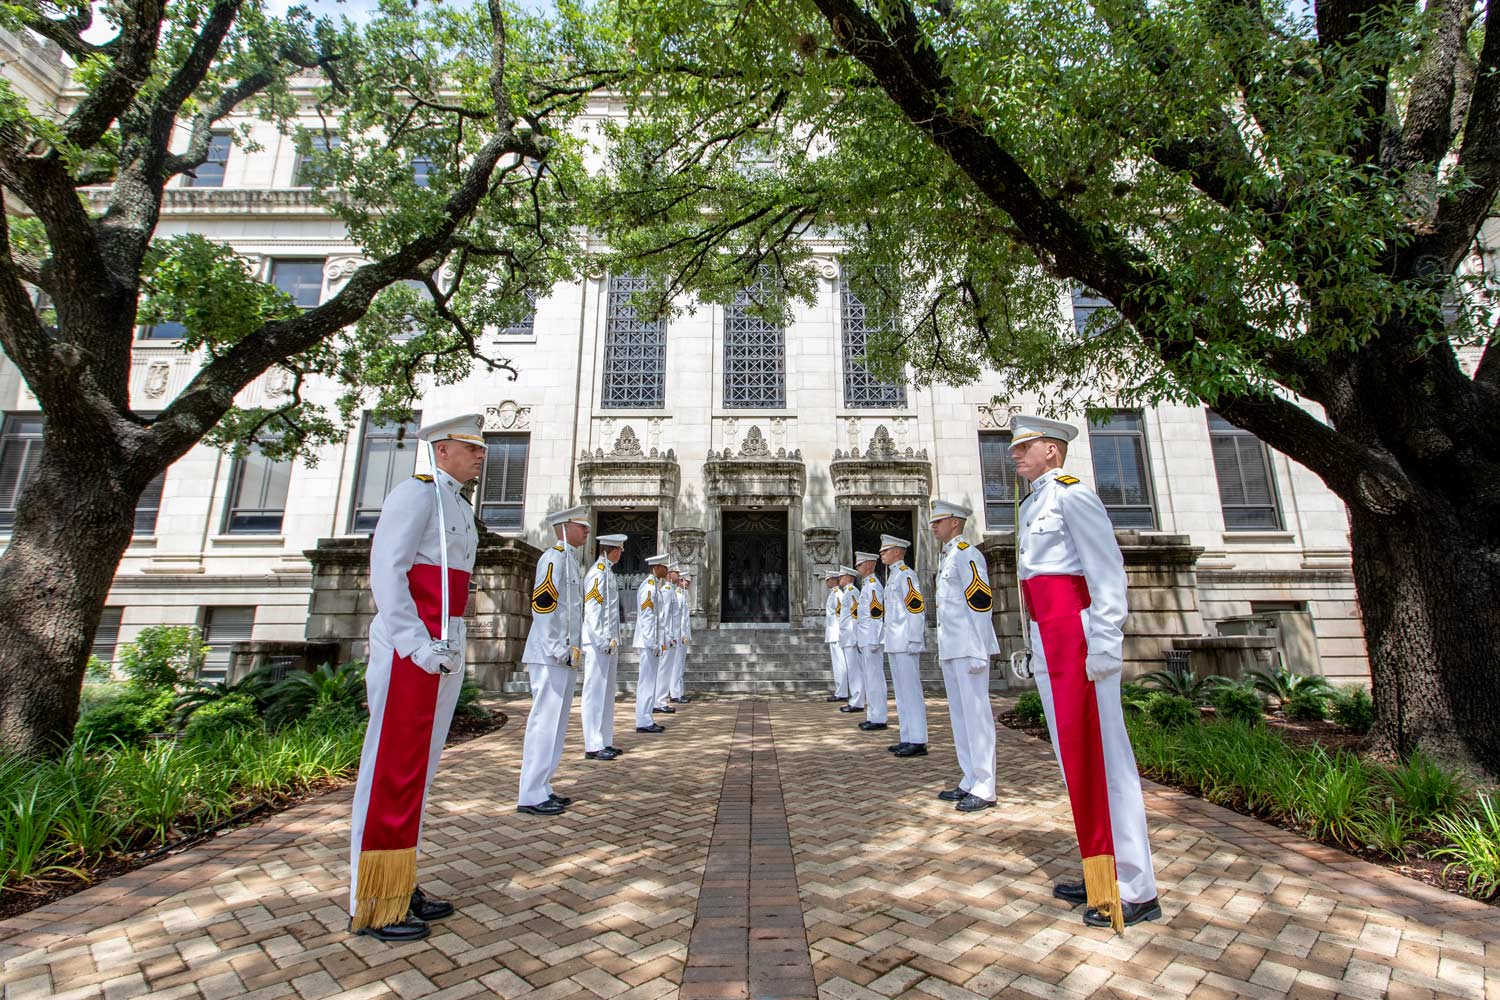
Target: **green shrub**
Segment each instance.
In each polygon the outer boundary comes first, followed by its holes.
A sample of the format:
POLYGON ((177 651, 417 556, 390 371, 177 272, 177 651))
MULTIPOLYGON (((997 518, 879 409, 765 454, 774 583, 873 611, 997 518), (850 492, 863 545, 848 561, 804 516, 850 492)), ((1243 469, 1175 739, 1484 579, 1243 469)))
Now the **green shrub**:
POLYGON ((198 629, 188 626, 156 625, 142 629, 133 641, 122 645, 119 655, 120 664, 125 675, 141 687, 171 689, 183 684, 195 676, 209 648, 203 644, 198 629))
POLYGON ((1145 713, 1152 723, 1162 729, 1171 729, 1199 722, 1200 714, 1196 705, 1186 697, 1165 692, 1157 692, 1148 699, 1145 709, 1145 713))
POLYGON ((1036 691, 1029 690, 1022 693, 1017 699, 1014 709, 1016 719, 1024 724, 1037 725, 1044 723, 1045 719, 1045 713, 1043 704, 1040 694, 1036 691))
POLYGON ((480 702, 485 692, 478 684, 466 679, 463 683, 455 710, 456 715, 480 719, 489 719, 489 710, 480 702))
POLYGON ((1475 813, 1461 817, 1443 816, 1435 820, 1434 829, 1451 842, 1431 852, 1434 857, 1453 859, 1445 869, 1445 874, 1459 868, 1463 871, 1467 888, 1479 898, 1488 898, 1500 893, 1500 809, 1489 795, 1480 795, 1479 807, 1475 813))
POLYGON ((112 676, 112 665, 96 656, 91 654, 87 662, 85 673, 86 681, 99 682, 108 682, 112 676))
POLYGON ((1294 815, 1306 823, 1315 837, 1326 838, 1347 846, 1359 844, 1362 830, 1361 822, 1371 807, 1369 775, 1359 759, 1342 751, 1330 756, 1320 747, 1315 747, 1305 757, 1305 768, 1299 779, 1293 803, 1294 815))
POLYGON ((1152 693, 1150 690, 1133 681, 1122 684, 1121 691, 1121 697, 1122 707, 1127 715, 1139 715, 1143 710, 1152 693))
POLYGON ((320 732, 335 733, 357 728, 363 734, 367 715, 351 705, 334 702, 325 702, 315 706, 301 721, 300 725, 320 732))
POLYGON ((170 689, 151 690, 129 684, 120 696, 81 716, 75 730, 75 736, 97 746, 117 741, 127 746, 139 746, 149 735, 167 730, 172 707, 173 695, 170 689))
POLYGON ((1221 687, 1213 694, 1212 703, 1219 717, 1227 720, 1238 721, 1253 725, 1262 722, 1264 707, 1260 697, 1253 689, 1243 685, 1229 685, 1221 687))
POLYGON ((46 776, 46 780, 59 804, 53 832, 65 858, 91 864, 123 846, 122 835, 134 818, 134 807, 122 802, 114 787, 115 758, 108 753, 94 753, 86 739, 75 741, 46 776))
POLYGON ((232 683, 227 681, 197 681, 180 693, 175 704, 178 726, 185 726, 194 713, 207 706, 231 697, 250 700, 258 717, 266 711, 270 693, 277 683, 271 679, 270 674, 263 670, 257 670, 232 683))
POLYGON ((1417 841, 1418 825, 1407 812, 1398 808, 1396 801, 1388 797, 1380 805, 1369 808, 1358 818, 1357 831, 1359 839, 1366 847, 1380 852, 1392 860, 1406 860, 1408 848, 1417 841))
POLYGON ((81 688, 79 712, 81 716, 102 706, 116 700, 135 687, 126 681, 95 681, 87 678, 81 688))
POLYGON ((261 728, 262 723, 254 700, 245 694, 232 694, 199 707, 189 718, 183 732, 184 737, 191 740, 200 740, 219 733, 261 728))
POLYGON ((268 726, 278 728, 294 724, 322 706, 340 706, 348 708, 361 717, 368 713, 365 703, 364 662, 352 661, 335 667, 325 664, 312 671, 295 671, 267 691, 265 716, 268 726))
POLYGON ((1254 671, 1246 676, 1256 689, 1275 699, 1279 706, 1283 706, 1300 692, 1327 691, 1329 687, 1328 683, 1322 676, 1312 676, 1297 675, 1283 667, 1274 672, 1262 671, 1254 671))
POLYGON ((1327 718, 1328 705, 1326 690, 1315 687, 1300 688, 1281 703, 1287 719, 1298 721, 1321 721, 1327 718))
POLYGON ((1370 694, 1362 687, 1352 685, 1336 689, 1330 695, 1331 713, 1334 721, 1352 731, 1361 734, 1367 733, 1375 722, 1375 710, 1370 694))
POLYGON ((1419 823, 1426 824, 1444 815, 1461 813, 1469 794, 1469 785, 1460 773, 1445 767, 1418 750, 1403 762, 1385 772, 1381 779, 1386 788, 1419 823))
POLYGON ((1194 705, 1207 705, 1218 688, 1231 683, 1227 678, 1217 676, 1197 677, 1190 672, 1163 670, 1140 675, 1135 681, 1139 686, 1150 691, 1165 693, 1184 698, 1194 705))

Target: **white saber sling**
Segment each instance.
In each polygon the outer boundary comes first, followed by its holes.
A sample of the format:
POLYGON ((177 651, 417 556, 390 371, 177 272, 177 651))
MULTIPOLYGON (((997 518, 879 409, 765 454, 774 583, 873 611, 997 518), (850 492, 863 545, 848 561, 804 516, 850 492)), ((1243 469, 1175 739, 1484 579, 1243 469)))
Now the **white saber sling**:
MULTIPOLYGON (((446 533, 444 496, 438 474, 439 470, 435 456, 435 445, 429 441, 428 448, 437 508, 437 516, 439 532, 438 545, 440 564, 440 630, 439 645, 445 651, 449 650, 449 610, 450 604, 449 557, 446 533)), ((445 663, 440 669, 446 674, 451 672, 445 663)))

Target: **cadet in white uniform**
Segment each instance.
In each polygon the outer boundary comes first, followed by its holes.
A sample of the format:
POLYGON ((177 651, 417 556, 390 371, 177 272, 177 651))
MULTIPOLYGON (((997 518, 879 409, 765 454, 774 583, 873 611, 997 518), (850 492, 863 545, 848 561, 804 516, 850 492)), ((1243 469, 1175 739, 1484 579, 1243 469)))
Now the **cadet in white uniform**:
POLYGON ((688 572, 680 572, 677 586, 679 603, 678 614, 678 626, 679 644, 670 692, 670 703, 687 703, 692 700, 685 694, 685 675, 686 659, 691 647, 692 633, 691 607, 692 603, 691 590, 692 579, 688 572))
POLYGON ((667 650, 666 629, 662 619, 666 613, 661 597, 661 588, 668 571, 669 556, 660 553, 645 560, 650 572, 637 589, 637 615, 632 646, 639 651, 639 668, 636 696, 636 732, 641 733, 665 733, 665 727, 654 722, 651 717, 655 703, 658 674, 667 650))
POLYGON ((827 596, 825 602, 825 642, 829 650, 835 686, 834 694, 824 699, 829 702, 847 702, 849 698, 849 685, 848 670, 840 643, 840 622, 842 607, 842 591, 840 585, 841 574, 836 569, 826 573, 827 596))
POLYGON ((1105 508, 1093 489, 1060 470, 1076 429, 1069 424, 1037 417, 1017 416, 1012 419, 1012 454, 1020 474, 1034 485, 1019 514, 1018 575, 1031 621, 1029 641, 1032 669, 1069 794, 1083 861, 1084 883, 1055 885, 1054 894, 1068 902, 1088 904, 1085 923, 1116 928, 1161 917, 1140 781, 1120 702, 1123 627, 1127 614, 1127 582, 1123 558, 1105 508))
POLYGON ((841 564, 839 593, 841 602, 839 624, 839 643, 842 656, 847 666, 850 689, 850 699, 838 709, 842 713, 852 713, 866 711, 862 661, 858 648, 857 628, 859 608, 859 591, 855 584, 860 575, 857 570, 841 564))
POLYGON ((613 566, 621 558, 627 535, 613 534, 598 537, 599 555, 584 580, 584 683, 581 709, 586 759, 611 760, 618 758, 621 751, 612 745, 619 645, 621 634, 620 600, 613 566))
POLYGON ((956 787, 939 793, 939 799, 956 802, 957 810, 971 812, 995 805, 995 722, 989 694, 990 657, 1000 651, 992 620, 993 599, 985 560, 978 550, 960 537, 971 509, 955 503, 934 499, 930 519, 933 534, 942 547, 937 583, 939 659, 948 696, 956 753, 963 778, 956 787))
POLYGON ((927 726, 924 696, 920 676, 920 655, 925 649, 925 604, 915 573, 903 559, 911 542, 889 535, 882 535, 880 557, 888 569, 884 592, 884 645, 896 698, 901 741, 888 748, 899 757, 925 756, 927 752, 927 726))
POLYGON ((369 717, 352 805, 350 910, 352 931, 391 943, 419 940, 429 935, 428 921, 452 915, 453 904, 426 897, 416 885, 417 850, 426 796, 433 779, 465 676, 465 609, 478 540, 473 511, 460 492, 463 483, 481 475, 485 453, 480 415, 468 415, 431 423, 417 433, 428 445, 434 473, 400 482, 385 496, 371 545, 371 582, 377 612, 370 625, 368 665, 365 676, 369 717))
POLYGON ((870 731, 883 730, 888 727, 888 688, 885 677, 883 646, 884 620, 883 586, 873 571, 880 558, 876 553, 858 552, 856 556, 856 567, 861 575, 861 582, 856 632, 867 714, 867 718, 858 725, 861 730, 870 731))
POLYGON ((555 793, 550 782, 560 763, 579 670, 582 666, 583 595, 578 550, 587 538, 590 529, 587 506, 579 506, 550 515, 548 519, 559 542, 544 552, 537 565, 531 602, 532 624, 522 658, 529 674, 533 702, 525 732, 517 812, 541 815, 558 815, 571 800, 555 793))
POLYGON ((680 570, 677 564, 669 562, 667 578, 660 589, 658 597, 662 628, 667 648, 660 658, 657 675, 655 695, 652 712, 657 713, 675 714, 676 710, 670 704, 671 689, 682 641, 681 626, 681 613, 680 570))

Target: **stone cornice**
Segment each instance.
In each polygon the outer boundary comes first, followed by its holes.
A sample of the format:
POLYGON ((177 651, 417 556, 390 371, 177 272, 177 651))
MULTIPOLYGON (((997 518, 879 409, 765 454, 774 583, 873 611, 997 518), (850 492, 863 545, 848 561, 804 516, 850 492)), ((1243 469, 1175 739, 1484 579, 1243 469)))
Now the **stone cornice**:
MULTIPOLYGON (((163 215, 249 216, 266 215, 282 215, 317 216, 331 219, 323 205, 315 201, 311 188, 244 188, 168 187, 163 192, 161 208, 163 215)), ((100 211, 105 208, 112 193, 112 187, 84 188, 80 193, 85 197, 91 210, 100 211)))

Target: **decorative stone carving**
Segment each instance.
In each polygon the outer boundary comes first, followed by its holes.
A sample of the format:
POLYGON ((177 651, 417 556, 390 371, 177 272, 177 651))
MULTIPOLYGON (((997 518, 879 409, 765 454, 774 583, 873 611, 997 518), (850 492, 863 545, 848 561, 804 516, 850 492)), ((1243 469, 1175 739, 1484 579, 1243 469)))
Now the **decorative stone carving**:
POLYGON ((864 455, 855 447, 847 453, 837 448, 829 468, 839 506, 863 505, 884 506, 923 506, 930 495, 931 466, 925 449, 898 448, 884 425, 879 424, 864 455))
POLYGON ((613 458, 644 458, 645 454, 634 430, 627 424, 622 430, 620 435, 608 457, 613 458))
POLYGON ((837 259, 833 257, 815 256, 809 259, 809 265, 820 278, 827 280, 834 280, 839 277, 840 271, 837 259))
POLYGON ((1023 412, 1023 407, 1016 405, 995 406, 988 404, 978 404, 976 408, 978 417, 979 427, 983 429, 1008 429, 1012 417, 1023 412))
POLYGON ((738 432, 738 422, 736 418, 731 417, 723 421, 723 441, 726 451, 734 450, 737 446, 738 432))
POLYGON ((661 444, 663 424, 663 419, 659 417, 653 417, 648 420, 648 430, 649 444, 653 451, 660 448, 661 444))
POLYGON ((505 401, 498 405, 486 407, 483 422, 483 429, 487 431, 502 431, 530 429, 531 407, 521 406, 513 401, 505 401))
POLYGON ((164 396, 168 386, 170 374, 170 365, 163 361, 156 361, 149 364, 146 373, 143 391, 145 396, 150 399, 159 399, 164 396))
POLYGON ((896 430, 895 436, 898 447, 902 448, 906 447, 909 430, 909 418, 899 417, 894 419, 896 430))
POLYGON ((838 563, 837 556, 839 545, 839 529, 835 527, 810 527, 803 530, 805 548, 812 562, 817 566, 832 566, 838 563))
POLYGON ((752 458, 761 457, 769 457, 771 453, 769 446, 763 436, 758 425, 752 425, 746 437, 745 443, 740 450, 740 457, 752 458))
POLYGON ((858 438, 859 424, 857 418, 849 417, 845 422, 847 436, 848 446, 852 452, 857 448, 859 437, 858 438))
MULTIPOLYGON (((669 449, 663 454, 656 446, 645 451, 632 426, 625 425, 609 451, 601 447, 590 451, 586 448, 581 451, 578 466, 581 502, 592 504, 604 502, 612 506, 660 506, 669 511, 679 491, 680 471, 674 450, 669 449)), ((600 421, 600 429, 613 427, 613 420, 600 421)))
POLYGON ((786 422, 785 418, 775 417, 770 420, 771 432, 771 446, 780 449, 784 449, 786 441, 786 422))
POLYGON ((285 369, 275 365, 267 371, 265 378, 265 389, 267 394, 271 396, 279 396, 288 392, 291 384, 291 373, 285 369))
POLYGON ((692 527, 673 528, 669 533, 670 554, 678 562, 696 566, 703 551, 706 534, 704 529, 692 527))
POLYGON ((266 257, 260 254, 245 252, 240 252, 235 255, 241 260, 248 274, 254 278, 260 278, 263 272, 266 257))
POLYGON ((347 280, 361 267, 370 262, 366 259, 356 256, 330 257, 325 267, 325 278, 330 282, 347 280))

